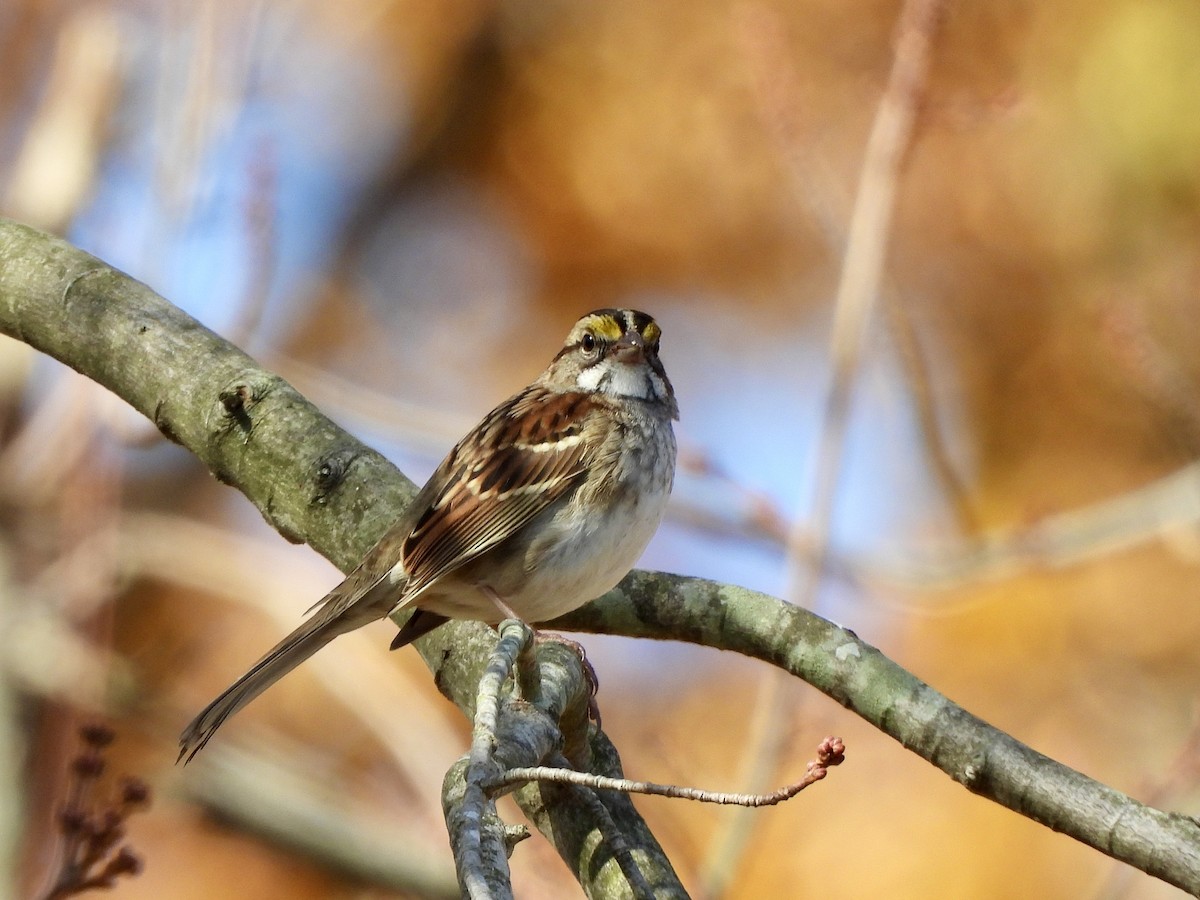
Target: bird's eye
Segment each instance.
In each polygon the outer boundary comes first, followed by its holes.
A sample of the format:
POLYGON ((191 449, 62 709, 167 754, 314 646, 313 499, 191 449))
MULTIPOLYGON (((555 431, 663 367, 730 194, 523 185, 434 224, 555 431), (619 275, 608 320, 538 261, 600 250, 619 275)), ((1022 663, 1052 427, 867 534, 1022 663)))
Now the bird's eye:
POLYGON ((585 332, 581 339, 581 347, 585 353, 590 354, 595 352, 597 345, 597 339, 591 332, 585 332))

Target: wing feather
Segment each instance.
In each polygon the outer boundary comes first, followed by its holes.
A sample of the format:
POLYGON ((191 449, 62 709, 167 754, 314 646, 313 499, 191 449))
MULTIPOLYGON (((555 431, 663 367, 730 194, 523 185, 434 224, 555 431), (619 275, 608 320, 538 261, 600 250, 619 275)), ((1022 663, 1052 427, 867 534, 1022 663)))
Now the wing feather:
POLYGON ((581 484, 592 460, 581 435, 587 418, 594 413, 598 401, 588 394, 555 392, 534 386, 498 407, 453 449, 421 493, 426 505, 403 544, 403 564, 409 579, 404 598, 412 599, 439 579, 503 542, 535 517, 581 484), (490 446, 494 450, 471 464, 467 447, 490 446))

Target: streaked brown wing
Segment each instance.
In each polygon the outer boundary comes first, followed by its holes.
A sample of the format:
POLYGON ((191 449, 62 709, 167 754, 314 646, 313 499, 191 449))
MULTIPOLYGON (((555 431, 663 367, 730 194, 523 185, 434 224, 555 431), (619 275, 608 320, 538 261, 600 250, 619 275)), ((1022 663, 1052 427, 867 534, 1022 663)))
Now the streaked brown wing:
POLYGON ((410 577, 404 596, 413 598, 443 576, 501 543, 583 481, 590 461, 583 439, 584 421, 595 412, 596 402, 590 394, 556 393, 535 386, 503 403, 455 446, 421 493, 428 505, 416 521, 403 546, 404 569, 410 577), (480 459, 468 459, 464 447, 483 446, 495 448, 480 459))

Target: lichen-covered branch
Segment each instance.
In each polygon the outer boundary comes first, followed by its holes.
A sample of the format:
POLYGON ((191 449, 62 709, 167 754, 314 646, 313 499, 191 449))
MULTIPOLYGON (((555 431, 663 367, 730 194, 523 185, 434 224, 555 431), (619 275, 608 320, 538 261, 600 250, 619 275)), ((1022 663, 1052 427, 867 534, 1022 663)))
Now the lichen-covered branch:
MULTIPOLYGON (((591 688, 575 649, 559 641, 541 641, 525 655, 519 665, 521 703, 502 698, 499 709, 483 717, 495 731, 495 746, 486 759, 462 759, 448 774, 443 787, 443 801, 453 844, 473 829, 482 833, 479 838, 484 852, 494 852, 500 823, 488 820, 490 809, 480 811, 481 799, 468 774, 473 765, 485 781, 510 768, 540 764, 559 751, 578 769, 618 778, 623 775, 618 755, 603 731, 588 724, 588 706, 591 688)), ((574 786, 531 783, 512 793, 528 819, 544 834, 551 835, 558 854, 574 872, 587 871, 589 896, 610 898, 636 896, 625 870, 631 857, 641 880, 649 884, 653 896, 666 900, 688 896, 653 835, 626 795, 608 795, 584 801, 574 786), (615 833, 628 852, 617 853, 612 839, 615 833)), ((476 722, 485 667, 496 647, 495 632, 482 628, 472 634, 453 637, 441 628, 416 645, 435 673, 453 673, 440 688, 476 722)), ((502 884, 489 883, 493 895, 502 884)))
MULTIPOLYGON (((558 766, 586 772, 590 759, 587 737, 591 729, 586 714, 591 688, 571 677, 577 659, 561 654, 564 644, 543 642, 534 649, 530 627, 510 619, 500 625, 500 639, 478 686, 471 752, 451 770, 444 783, 444 809, 463 893, 474 900, 503 900, 512 896, 504 857, 505 829, 496 812, 495 797, 513 789, 503 776, 513 770, 529 771, 558 766), (578 755, 570 761, 560 751, 561 746, 572 746, 578 755)), ((586 811, 609 857, 602 861, 610 870, 604 880, 614 882, 601 896, 630 896, 635 900, 687 896, 671 871, 658 865, 654 855, 642 854, 656 883, 653 887, 622 827, 593 789, 570 782, 570 808, 586 811)), ((647 833, 641 837, 642 850, 651 838, 647 833)), ((531 797, 521 799, 528 806, 531 797)))
POLYGON ((1200 897, 1200 820, 1151 808, 1036 751, 962 709, 852 633, 808 611, 755 591, 710 581, 664 573, 634 571, 614 591, 551 625, 576 630, 685 641, 739 653, 768 662, 808 682, 939 768, 966 788, 1200 897))
MULTIPOLYGON (((16 223, 0 220, 0 331, 24 340, 110 388, 155 421, 163 432, 196 453, 221 479, 238 487, 286 537, 307 542, 342 568, 352 565, 403 508, 413 488, 388 462, 338 429, 286 384, 146 288, 66 243, 16 223)), ((957 706, 846 630, 772 597, 737 587, 662 573, 633 572, 608 596, 559 621, 572 629, 694 642, 762 659, 812 684, 972 790, 1196 895, 1200 895, 1200 822, 1145 806, 1023 745, 957 706)), ((618 866, 602 865, 603 843, 587 840, 595 825, 563 799, 567 786, 529 785, 516 793, 532 823, 548 835, 593 896, 617 896, 618 866)), ((472 716, 476 686, 496 639, 484 626, 452 623, 428 636, 420 648, 444 693, 472 716)), ((602 799, 653 887, 679 883, 626 795, 606 792, 602 799)), ((602 731, 588 737, 592 772, 620 778, 619 758, 602 731)), ((553 700, 561 724, 569 704, 541 665, 543 700, 553 700)), ((560 666, 565 681, 585 680, 579 665, 560 666)))
POLYGON ((495 798, 485 790, 484 784, 505 768, 496 755, 509 743, 499 729, 502 709, 521 722, 522 739, 516 742, 522 750, 531 751, 539 761, 555 749, 558 733, 553 722, 540 715, 529 716, 511 709, 503 687, 515 669, 517 659, 532 640, 532 633, 526 624, 507 620, 499 627, 500 638, 479 682, 476 699, 471 746, 464 766, 457 764, 444 780, 443 805, 462 893, 471 900, 511 900, 513 893, 508 874, 505 829, 495 807, 495 798))
MULTIPOLYGON (((9 220, 0 219, 0 333, 8 334, 61 361, 117 394, 153 421, 164 435, 193 452, 220 480, 240 489, 282 535, 293 541, 305 541, 345 571, 352 567, 397 517, 414 495, 413 485, 384 458, 340 429, 285 382, 143 285, 62 240, 9 220)), ((551 840, 590 896, 620 896, 618 866, 605 864, 603 841, 588 840, 598 829, 592 813, 561 798, 546 799, 527 789, 517 792, 518 802, 534 805, 533 820, 551 840)), ((496 635, 482 624, 451 622, 419 645, 441 691, 473 716, 474 693, 496 635)), ((663 852, 631 806, 618 819, 625 841, 647 860, 646 866, 679 897, 683 891, 663 852)), ((543 685, 541 691, 558 705, 548 713, 562 727, 573 715, 561 698, 580 691, 556 692, 543 685)), ((587 681, 577 658, 560 662, 561 680, 581 685, 587 681)))
POLYGON ((387 460, 339 428, 280 378, 262 369, 253 359, 138 282, 67 243, 16 222, 0 220, 0 331, 26 342, 108 388, 154 422, 163 434, 193 452, 220 480, 241 490, 275 529, 292 542, 307 542, 341 568, 354 564, 413 496, 415 489, 387 460))

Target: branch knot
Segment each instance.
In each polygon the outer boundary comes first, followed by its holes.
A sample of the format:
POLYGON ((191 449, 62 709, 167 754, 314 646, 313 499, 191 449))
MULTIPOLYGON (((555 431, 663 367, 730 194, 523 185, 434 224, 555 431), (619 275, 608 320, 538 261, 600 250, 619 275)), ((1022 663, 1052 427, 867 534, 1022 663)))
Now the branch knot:
POLYGON ((270 393, 273 387, 271 380, 260 373, 244 373, 226 384, 218 393, 218 399, 221 409, 218 430, 223 432, 231 430, 235 425, 248 435, 253 425, 250 415, 251 411, 270 393))

